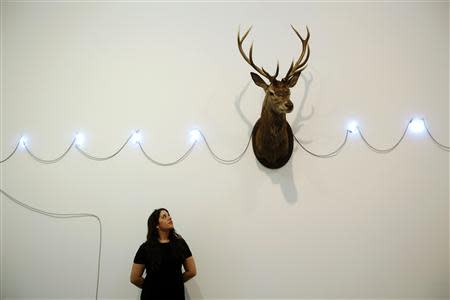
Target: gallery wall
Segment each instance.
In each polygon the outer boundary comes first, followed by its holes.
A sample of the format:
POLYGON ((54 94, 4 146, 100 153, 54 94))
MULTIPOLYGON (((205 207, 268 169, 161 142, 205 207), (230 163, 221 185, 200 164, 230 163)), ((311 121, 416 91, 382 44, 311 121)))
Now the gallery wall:
POLYGON ((324 2, 318 3, 230 2, 78 2, 6 1, 1 6, 1 159, 7 158, 23 135, 27 137, 27 146, 38 158, 50 160, 60 156, 70 145, 76 132, 84 133, 85 141, 81 148, 91 156, 106 157, 116 153, 134 130, 141 129, 143 150, 153 159, 164 163, 177 161, 192 145, 188 133, 196 128, 204 134, 184 160, 166 167, 149 162, 137 144, 128 143, 118 155, 104 161, 90 160, 73 147, 62 160, 51 164, 39 163, 21 146, 10 159, 1 164, 1 189, 23 203, 52 213, 95 213, 103 225, 98 289, 99 223, 94 217, 55 219, 26 209, 1 194, 1 299, 94 299, 97 291, 99 299, 138 299, 140 291, 129 282, 130 267, 138 247, 145 239, 147 218, 154 208, 168 207, 177 230, 189 242, 199 274, 186 284, 188 299, 420 298, 449 298, 449 153, 435 144, 426 133, 413 134, 410 130, 394 150, 379 154, 368 147, 358 133, 349 134, 343 149, 331 158, 315 157, 296 144, 290 161, 281 169, 269 170, 258 163, 250 146, 241 159, 230 165, 215 160, 208 147, 222 159, 235 159, 245 150, 253 125, 259 117, 265 92, 251 81, 251 67, 241 58, 236 40, 238 30, 254 26, 243 46, 247 51, 254 40, 254 62, 273 72, 279 60, 281 74, 285 74, 292 59, 298 57, 302 45, 289 25, 294 25, 304 37, 309 26, 311 54, 307 67, 291 92, 295 110, 286 116, 303 147, 316 154, 328 154, 343 144, 348 122, 356 120, 364 137, 375 148, 388 149, 398 142, 412 117, 424 118, 433 137, 443 144, 449 146, 449 2, 420 3, 394 2, 324 2))

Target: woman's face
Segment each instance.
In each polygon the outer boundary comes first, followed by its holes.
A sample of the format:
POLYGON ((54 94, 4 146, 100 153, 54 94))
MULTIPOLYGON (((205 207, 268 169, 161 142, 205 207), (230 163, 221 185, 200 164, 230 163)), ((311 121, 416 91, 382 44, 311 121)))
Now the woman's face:
POLYGON ((170 215, 167 211, 163 210, 160 212, 159 221, 159 229, 164 231, 171 230, 174 228, 172 219, 170 215))

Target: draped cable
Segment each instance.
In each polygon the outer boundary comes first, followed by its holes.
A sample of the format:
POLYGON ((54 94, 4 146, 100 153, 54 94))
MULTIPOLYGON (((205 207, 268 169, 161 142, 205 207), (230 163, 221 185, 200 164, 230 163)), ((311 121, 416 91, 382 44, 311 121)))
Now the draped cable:
POLYGON ((392 147, 384 149, 380 149, 375 147, 370 144, 364 136, 360 128, 358 126, 357 130, 361 138, 368 147, 373 151, 378 153, 385 154, 390 152, 394 150, 402 141, 406 135, 406 134, 408 130, 408 126, 407 125, 401 137, 400 138, 392 147))
POLYGON ((193 142, 189 149, 180 157, 174 161, 165 163, 166 162, 160 162, 150 157, 143 148, 141 143, 139 141, 138 144, 141 151, 145 157, 147 159, 153 163, 160 166, 171 166, 176 164, 184 160, 192 151, 196 145, 198 141, 194 141, 196 142, 193 142))
POLYGON ((308 153, 316 157, 321 158, 328 158, 336 156, 341 150, 345 145, 347 143, 348 135, 350 131, 348 130, 346 130, 346 134, 345 135, 344 140, 339 147, 335 150, 327 154, 317 154, 309 150, 305 147, 302 144, 294 134, 294 138, 298 145, 299 144, 300 147, 308 153))
POLYGON ((5 162, 11 158, 16 152, 20 144, 20 140, 19 143, 18 141, 14 149, 5 159, 1 160, 0 159, 0 164, 5 162))
POLYGON ((70 145, 64 153, 60 156, 54 159, 47 160, 45 159, 40 158, 34 154, 32 152, 24 142, 24 147, 29 155, 34 159, 39 162, 41 163, 48 164, 56 163, 57 162, 64 158, 74 145, 76 140, 74 137, 70 145))
POLYGON ((252 136, 251 133, 247 143, 247 144, 244 149, 236 158, 230 159, 224 159, 215 154, 211 147, 210 146, 206 138, 202 132, 200 131, 199 131, 202 138, 204 140, 208 150, 213 157, 214 159, 220 163, 228 165, 237 163, 237 162, 241 160, 241 159, 247 151, 250 144, 251 138, 252 140, 252 136))
POLYGON ((435 144, 443 150, 448 151, 450 151, 450 146, 447 146, 442 144, 435 139, 431 133, 428 127, 428 125, 426 121, 422 117, 422 121, 423 121, 425 125, 425 129, 426 129, 428 135, 435 144))
POLYGON ((129 142, 132 137, 132 135, 130 135, 120 148, 112 154, 108 156, 104 157, 97 157, 89 154, 83 150, 77 145, 75 147, 79 152, 89 159, 97 161, 103 161, 108 160, 114 157, 120 153, 123 149, 129 142))
POLYGON ((39 214, 54 218, 66 219, 69 218, 79 218, 90 217, 94 218, 98 221, 99 225, 99 247, 98 254, 97 271, 96 292, 95 299, 98 299, 99 284, 100 278, 101 261, 102 245, 102 226, 101 219, 97 215, 90 213, 58 213, 50 212, 33 207, 22 202, 18 200, 14 197, 7 193, 7 192, 0 188, 0 193, 2 194, 11 201, 20 206, 24 208, 39 214))

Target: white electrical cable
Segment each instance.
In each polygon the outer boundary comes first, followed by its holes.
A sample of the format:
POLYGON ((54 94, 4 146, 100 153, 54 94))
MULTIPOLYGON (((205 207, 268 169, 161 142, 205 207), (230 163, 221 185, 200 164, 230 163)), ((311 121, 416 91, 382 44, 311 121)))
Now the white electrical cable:
POLYGON ((96 294, 95 299, 98 299, 99 284, 100 276, 100 268, 102 244, 102 226, 101 219, 97 215, 89 213, 65 213, 67 214, 49 212, 39 209, 35 208, 24 203, 18 200, 0 188, 0 193, 13 202, 22 207, 31 211, 44 215, 55 218, 75 218, 92 217, 96 219, 99 223, 99 245, 98 258, 97 271, 96 294))
POLYGON ((251 134, 249 138, 247 144, 244 149, 236 158, 230 159, 224 159, 217 156, 211 148, 206 138, 202 132, 200 130, 199 132, 207 147, 214 159, 220 163, 225 164, 233 164, 237 162, 241 159, 248 149, 250 142, 252 138, 252 136, 251 134))
MULTIPOLYGON (((406 134, 408 130, 408 125, 407 125, 402 135, 398 141, 391 147, 383 149, 377 148, 373 146, 367 141, 362 132, 362 131, 358 125, 357 130, 361 138, 368 147, 375 152, 380 153, 384 153, 382 154, 388 153, 392 151, 399 145, 406 135, 406 134)), ((411 121, 408 123, 409 124, 411 121)))
POLYGON ((141 143, 139 142, 137 142, 139 146, 141 151, 146 158, 150 161, 157 165, 162 166, 171 166, 176 164, 182 161, 189 155, 196 145, 198 141, 194 141, 196 142, 193 142, 189 149, 179 158, 172 162, 164 163, 166 162, 160 162, 156 160, 155 160, 148 155, 143 148, 141 143))
POLYGON ((323 158, 328 158, 336 156, 341 150, 345 145, 347 143, 348 135, 350 131, 348 130, 347 129, 346 134, 344 140, 339 147, 335 150, 327 154, 318 154, 314 153, 306 148, 302 144, 294 134, 294 137, 295 141, 300 145, 300 147, 308 153, 316 157, 323 158))
POLYGON ((74 145, 76 140, 77 139, 73 139, 72 143, 70 145, 64 153, 60 156, 54 159, 48 160, 37 157, 35 154, 33 154, 26 144, 27 143, 24 143, 24 147, 30 156, 34 159, 41 163, 48 164, 56 163, 57 162, 64 158, 74 145))

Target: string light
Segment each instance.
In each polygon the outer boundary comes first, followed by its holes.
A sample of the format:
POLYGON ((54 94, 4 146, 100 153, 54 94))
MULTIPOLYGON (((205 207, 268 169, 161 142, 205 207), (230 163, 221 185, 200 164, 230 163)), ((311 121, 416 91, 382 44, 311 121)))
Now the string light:
POLYGON ((408 126, 409 130, 410 130, 414 133, 421 133, 425 131, 425 124, 423 119, 420 119, 416 118, 411 120, 408 126))
POLYGON ((359 126, 357 122, 353 120, 349 122, 347 126, 347 130, 351 133, 358 133, 358 126, 359 126))
POLYGON ((21 136, 19 143, 22 148, 25 148, 28 140, 26 136, 21 136))
MULTIPOLYGON (((81 133, 76 133, 75 137, 70 145, 64 153, 55 159, 43 159, 34 154, 29 148, 27 136, 22 136, 12 152, 4 159, 0 161, 0 163, 4 163, 12 157, 20 146, 24 148, 32 158, 41 163, 54 163, 59 161, 66 156, 73 146, 83 155, 91 160, 102 161, 108 160, 118 155, 129 142, 139 145, 142 154, 151 162, 161 166, 170 166, 181 162, 189 155, 200 140, 203 139, 210 153, 217 162, 224 164, 232 164, 236 163, 241 159, 248 149, 252 138, 250 134, 247 144, 242 152, 234 158, 228 159, 222 158, 215 154, 203 133, 198 129, 194 129, 189 132, 189 138, 191 145, 188 150, 183 153, 180 157, 170 162, 161 162, 154 159, 145 151, 142 145, 142 135, 139 129, 133 132, 116 152, 108 156, 100 157, 92 155, 81 149, 85 141, 85 136, 81 133)), ((294 139, 299 146, 308 153, 319 158, 329 158, 338 154, 346 144, 349 133, 358 133, 361 138, 370 149, 378 153, 388 153, 394 150, 402 141, 405 137, 408 130, 415 132, 421 132, 426 131, 431 140, 441 149, 445 151, 450 151, 450 147, 439 142, 431 133, 427 124, 423 118, 415 118, 410 120, 399 140, 393 146, 386 148, 379 148, 370 144, 356 121, 349 122, 343 142, 334 150, 326 154, 319 154, 307 149, 299 139, 294 134, 294 139)))
POLYGON ((81 147, 83 146, 85 141, 85 137, 84 134, 80 133, 77 132, 75 135, 75 144, 77 147, 81 147))
POLYGON ((132 135, 131 142, 134 144, 141 143, 142 141, 142 133, 141 135, 140 130, 136 130, 132 135))
POLYGON ((194 143, 199 141, 202 136, 202 135, 198 129, 194 129, 190 131, 189 135, 190 139, 189 137, 191 143, 194 143))

